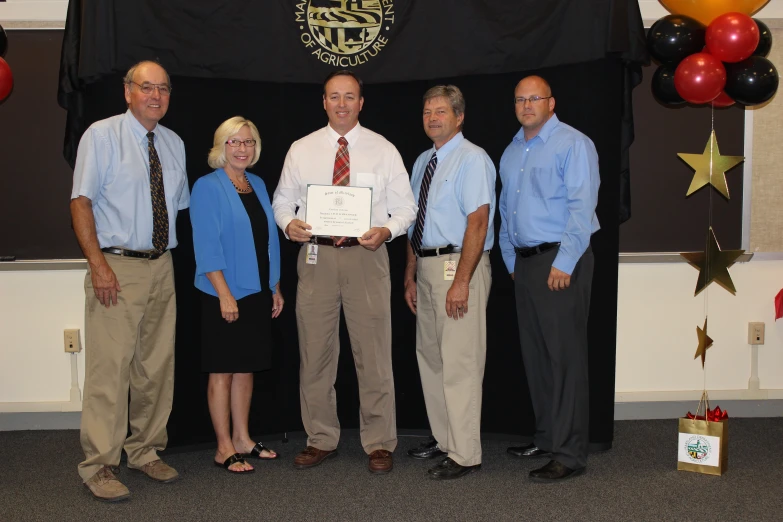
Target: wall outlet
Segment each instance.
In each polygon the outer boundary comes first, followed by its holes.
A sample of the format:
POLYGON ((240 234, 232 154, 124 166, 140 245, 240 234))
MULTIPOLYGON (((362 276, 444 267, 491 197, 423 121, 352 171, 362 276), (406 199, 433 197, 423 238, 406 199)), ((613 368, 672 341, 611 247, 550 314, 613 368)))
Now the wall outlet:
POLYGON ((764 345, 765 327, 765 323, 761 322, 749 322, 748 325, 748 344, 753 345, 764 345))
POLYGON ((81 351, 80 341, 79 336, 79 329, 64 329, 64 346, 65 352, 70 353, 77 353, 81 351))

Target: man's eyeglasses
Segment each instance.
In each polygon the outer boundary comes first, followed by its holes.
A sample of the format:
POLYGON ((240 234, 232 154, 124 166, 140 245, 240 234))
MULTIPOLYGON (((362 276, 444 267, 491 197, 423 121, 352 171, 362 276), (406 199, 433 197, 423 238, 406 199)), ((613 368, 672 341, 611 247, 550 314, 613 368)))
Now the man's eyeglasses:
POLYGON ((245 140, 231 139, 225 142, 232 148, 237 148, 244 144, 248 148, 254 147, 256 143, 256 139, 247 139, 245 140))
POLYGON ((524 105, 527 101, 531 102, 531 104, 535 104, 536 102, 550 98, 552 98, 552 96, 547 96, 543 97, 537 96, 532 96, 528 98, 522 97, 515 97, 514 99, 515 103, 522 104, 524 105))
POLYGON ((148 95, 153 93, 154 90, 157 89, 161 96, 169 96, 171 93, 172 87, 166 84, 153 84, 145 82, 146 83, 140 84, 132 81, 130 82, 138 86, 141 92, 148 95))

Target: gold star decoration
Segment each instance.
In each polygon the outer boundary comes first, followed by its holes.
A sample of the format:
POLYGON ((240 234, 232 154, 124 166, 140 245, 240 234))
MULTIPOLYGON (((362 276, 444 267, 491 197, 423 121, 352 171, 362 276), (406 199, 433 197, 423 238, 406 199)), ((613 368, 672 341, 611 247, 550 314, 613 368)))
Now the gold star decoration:
POLYGON ((703 328, 696 327, 698 340, 698 346, 694 358, 695 359, 701 356, 702 367, 704 368, 705 361, 706 355, 706 351, 713 345, 713 341, 707 334, 707 318, 705 317, 704 327, 703 328))
POLYGON ((725 176, 726 172, 745 160, 743 156, 721 156, 714 129, 702 154, 679 153, 676 155, 696 171, 686 195, 686 198, 706 185, 710 184, 723 195, 726 199, 730 199, 725 176))
POLYGON ((736 296, 736 291, 728 269, 744 252, 744 250, 731 250, 721 251, 712 227, 709 227, 705 252, 680 253, 694 268, 700 271, 694 296, 698 295, 704 288, 714 281, 720 285, 732 294, 736 296))

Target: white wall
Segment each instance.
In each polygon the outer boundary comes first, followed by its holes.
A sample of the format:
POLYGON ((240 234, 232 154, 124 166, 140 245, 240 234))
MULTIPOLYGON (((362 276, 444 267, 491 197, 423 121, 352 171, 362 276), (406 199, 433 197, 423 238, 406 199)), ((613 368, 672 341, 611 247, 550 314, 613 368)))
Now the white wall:
MULTIPOLYGON (((81 330, 81 343, 83 347, 84 317, 84 282, 85 270, 61 270, 57 271, 0 271, 0 369, 0 411, 18 411, 20 407, 3 403, 48 403, 69 402, 71 383, 71 360, 74 355, 64 353, 63 329, 77 328, 81 330)), ((36 411, 42 407, 49 411, 64 411, 59 404, 43 405, 29 405, 22 411, 36 411)), ((79 374, 79 384, 83 386, 84 372, 84 351, 76 355, 79 374)))
POLYGON ((68 2, 67 0, 6 0, 6 2, 0 3, 0 23, 23 21, 65 21, 66 17, 68 2))

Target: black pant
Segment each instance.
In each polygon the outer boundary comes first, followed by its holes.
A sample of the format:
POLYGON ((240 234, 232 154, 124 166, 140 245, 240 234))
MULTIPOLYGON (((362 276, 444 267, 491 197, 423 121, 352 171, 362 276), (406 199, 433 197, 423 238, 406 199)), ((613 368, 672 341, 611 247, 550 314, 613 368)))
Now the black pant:
POLYGON ((585 468, 589 438, 589 406, 587 328, 594 260, 592 250, 588 247, 571 274, 570 286, 565 290, 551 291, 546 284, 557 252, 557 248, 526 258, 517 255, 514 269, 516 303, 523 359, 536 419, 535 445, 553 453, 553 459, 572 469, 585 468))

